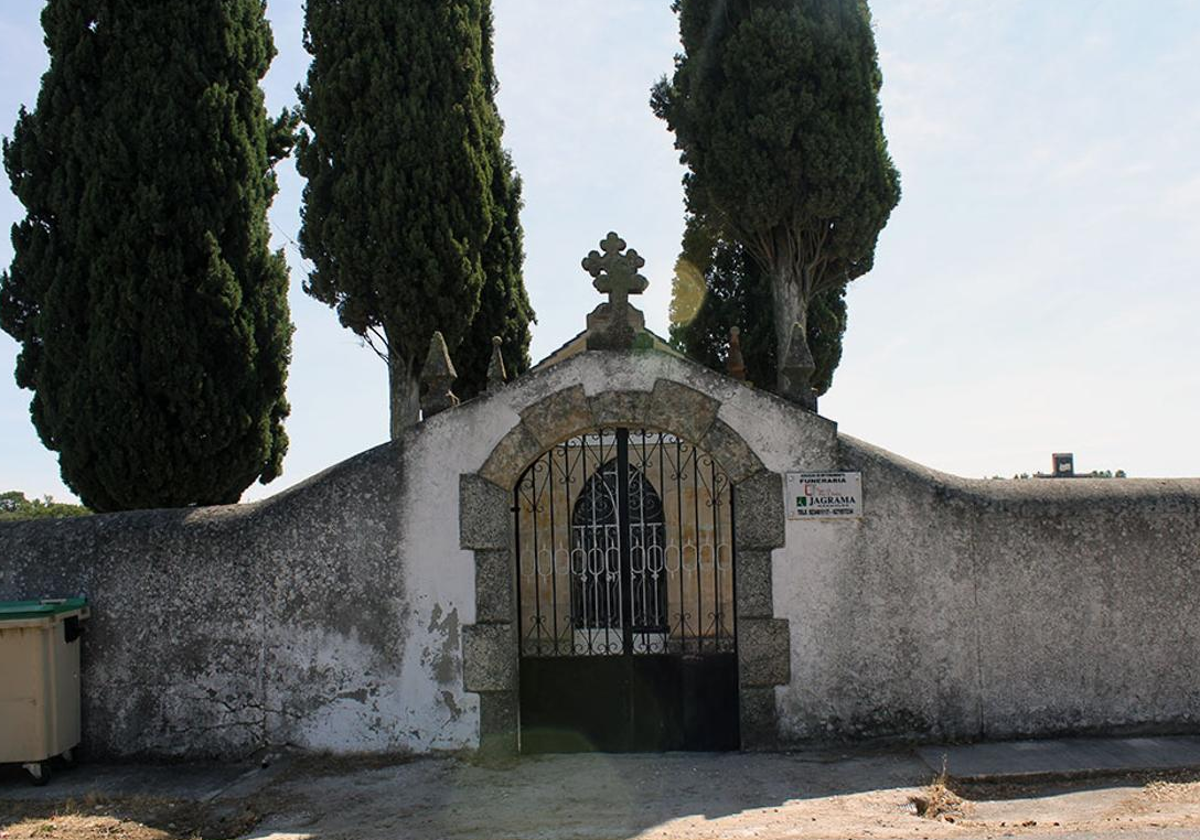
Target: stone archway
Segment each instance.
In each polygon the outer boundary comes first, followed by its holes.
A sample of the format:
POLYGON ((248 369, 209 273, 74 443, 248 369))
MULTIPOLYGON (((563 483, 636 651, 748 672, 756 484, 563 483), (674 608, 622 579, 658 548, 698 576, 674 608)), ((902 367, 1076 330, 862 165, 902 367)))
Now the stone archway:
POLYGON ((670 380, 658 379, 652 391, 612 391, 588 396, 580 385, 550 395, 520 413, 520 422, 502 439, 478 473, 460 476, 460 536, 462 548, 474 550, 476 570, 476 624, 464 628, 463 661, 465 690, 480 696, 480 747, 484 752, 515 753, 518 728, 518 644, 512 500, 512 490, 523 471, 554 444, 592 428, 634 425, 667 430, 688 439, 720 461, 736 494, 737 571, 738 681, 742 748, 769 749, 778 745, 774 687, 790 682, 790 640, 787 621, 773 617, 770 552, 784 545, 783 477, 768 470, 736 431, 719 418, 720 401, 670 380))

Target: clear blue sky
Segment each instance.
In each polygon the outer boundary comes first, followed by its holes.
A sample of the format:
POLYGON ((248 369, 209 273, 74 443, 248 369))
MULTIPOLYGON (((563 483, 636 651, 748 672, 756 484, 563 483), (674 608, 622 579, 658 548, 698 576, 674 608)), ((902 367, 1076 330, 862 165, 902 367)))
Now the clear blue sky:
MULTIPOLYGON (((1200 4, 1187 0, 1055 0, 875 0, 873 7, 884 76, 885 126, 905 194, 881 240, 874 272, 852 285, 844 361, 821 408, 842 430, 936 468, 973 477, 1048 469, 1051 451, 1075 451, 1078 469, 1122 468, 1137 476, 1200 475, 1200 40, 1200 4)), ((539 358, 582 328, 586 312, 599 302, 578 262, 610 228, 620 231, 647 259, 651 289, 642 302, 651 328, 665 332, 670 281, 682 226, 681 171, 669 133, 648 111, 648 87, 670 69, 678 38, 668 0, 494 0, 506 141, 526 182, 527 283, 539 316, 533 354, 539 358)), ((289 384, 291 449, 281 481, 248 491, 246 499, 262 498, 387 438, 386 372, 376 357, 299 289, 305 267, 290 247, 296 338, 289 384)), ((42 447, 28 419, 29 393, 17 391, 10 375, 18 347, 0 332, 0 488, 66 497, 54 456, 42 447)), ((46 63, 35 1, 0 5, 0 132, 9 132, 19 104, 33 104, 46 63)), ((272 0, 269 9, 280 53, 266 83, 272 111, 291 104, 306 67, 300 0, 272 0)), ((288 161, 272 216, 279 247, 298 231, 299 180, 288 161)), ((0 226, 6 230, 22 211, 6 190, 0 197, 0 226)), ((0 265, 12 261, 6 235, 0 242, 0 265)))

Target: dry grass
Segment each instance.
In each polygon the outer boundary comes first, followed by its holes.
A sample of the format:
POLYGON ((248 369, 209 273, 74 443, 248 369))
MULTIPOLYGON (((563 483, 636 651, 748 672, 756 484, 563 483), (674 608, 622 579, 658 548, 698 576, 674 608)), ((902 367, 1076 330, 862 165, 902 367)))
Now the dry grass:
POLYGON ((947 771, 944 757, 942 770, 925 789, 920 795, 909 797, 909 804, 916 815, 926 819, 944 821, 953 823, 965 817, 966 802, 951 788, 951 781, 947 771))
POLYGON ((226 840, 244 834, 260 821, 257 809, 250 803, 215 808, 201 804, 143 797, 120 799, 89 796, 81 800, 68 800, 64 802, 0 802, 0 840, 153 840, 226 840))
POLYGON ((1153 779, 1144 786, 1144 795, 1149 799, 1156 802, 1200 804, 1200 775, 1193 773, 1153 779))

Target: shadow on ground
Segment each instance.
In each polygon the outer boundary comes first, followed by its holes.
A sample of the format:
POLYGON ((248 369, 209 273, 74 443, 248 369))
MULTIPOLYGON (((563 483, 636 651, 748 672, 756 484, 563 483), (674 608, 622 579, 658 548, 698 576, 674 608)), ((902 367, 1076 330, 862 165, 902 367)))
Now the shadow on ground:
POLYGON ((308 756, 275 762, 271 767, 215 765, 81 767, 57 777, 46 788, 32 788, 18 771, 0 771, 0 834, 7 840, 222 840, 240 836, 257 840, 530 840, 541 838, 569 840, 712 840, 743 836, 767 840, 866 837, 980 838, 1010 835, 1085 838, 1119 836, 1124 840, 1192 838, 1200 829, 1200 773, 1140 773, 1049 783, 1029 779, 1017 784, 949 784, 964 802, 949 800, 939 819, 916 817, 911 800, 936 790, 930 768, 913 754, 900 750, 887 752, 765 754, 569 755, 527 757, 500 765, 483 765, 459 758, 327 758, 308 756))
MULTIPOLYGON (((55 776, 47 787, 33 788, 19 768, 0 768, 0 827, 29 821, 65 825, 64 816, 102 815, 128 824, 120 831, 103 832, 114 838, 198 837, 213 840, 247 833, 252 837, 392 837, 421 838, 634 837, 654 827, 686 818, 707 822, 749 812, 778 808, 787 802, 919 786, 931 780, 928 767, 906 752, 775 755, 738 754, 574 755, 526 757, 499 765, 482 765, 454 758, 394 760, 307 757, 262 771, 244 766, 216 765, 151 766, 139 765, 82 766, 55 776), (131 823, 139 823, 155 832, 137 834, 131 823)), ((30 837, 65 837, 61 832, 30 833, 30 837)))
POLYGON ((692 828, 676 837, 694 834, 696 828, 737 815, 778 811, 787 803, 885 791, 897 815, 903 815, 907 799, 895 789, 925 785, 932 777, 925 764, 905 753, 820 756, 808 753, 801 756, 748 754, 570 755, 527 757, 501 767, 479 766, 457 761, 439 760, 326 779, 299 778, 280 784, 292 802, 306 803, 296 810, 267 819, 251 836, 258 838, 309 837, 327 840, 336 837, 387 838, 399 836, 420 840, 448 838, 629 838, 685 820, 692 828))

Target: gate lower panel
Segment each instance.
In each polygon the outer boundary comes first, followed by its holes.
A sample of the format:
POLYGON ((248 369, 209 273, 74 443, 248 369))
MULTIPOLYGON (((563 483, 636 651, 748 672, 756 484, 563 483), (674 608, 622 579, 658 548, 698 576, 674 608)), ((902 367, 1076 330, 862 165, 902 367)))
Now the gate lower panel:
POLYGON ((711 751, 737 750, 739 746, 736 655, 728 654, 697 657, 662 655, 631 657, 566 657, 525 659, 520 666, 521 751, 525 753, 711 751))

